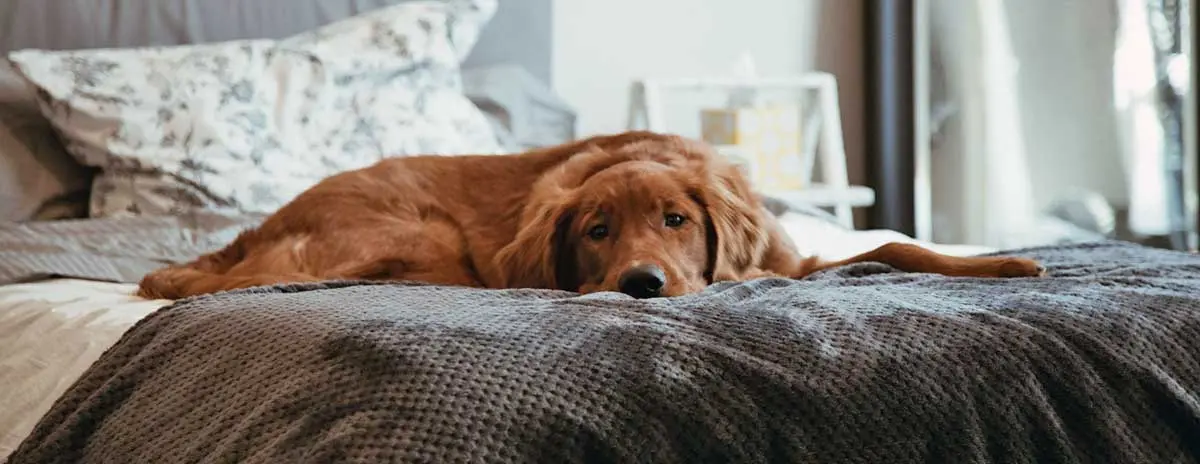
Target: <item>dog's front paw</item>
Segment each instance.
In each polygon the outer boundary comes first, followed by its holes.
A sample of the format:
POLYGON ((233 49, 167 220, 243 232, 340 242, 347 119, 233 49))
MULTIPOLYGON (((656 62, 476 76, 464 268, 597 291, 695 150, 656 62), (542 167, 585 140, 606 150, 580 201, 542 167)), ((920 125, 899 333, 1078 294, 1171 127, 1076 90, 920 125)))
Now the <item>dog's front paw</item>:
POLYGON ((1047 269, 1037 261, 1026 258, 1000 258, 1004 260, 998 265, 998 277, 1010 278, 1031 277, 1042 277, 1046 275, 1047 269))

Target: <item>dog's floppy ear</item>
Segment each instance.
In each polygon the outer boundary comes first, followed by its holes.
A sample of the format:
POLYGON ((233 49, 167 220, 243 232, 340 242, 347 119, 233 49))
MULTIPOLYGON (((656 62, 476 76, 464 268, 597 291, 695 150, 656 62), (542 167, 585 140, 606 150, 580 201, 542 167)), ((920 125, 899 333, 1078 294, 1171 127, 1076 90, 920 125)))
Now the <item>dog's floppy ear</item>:
POLYGON ((512 288, 544 288, 574 291, 577 285, 566 238, 566 234, 574 214, 566 201, 548 202, 540 204, 531 204, 523 216, 520 228, 513 242, 501 249, 495 257, 495 264, 499 270, 505 287, 512 288))
POLYGON ((500 274, 503 285, 510 288, 549 288, 575 291, 578 285, 573 261, 570 256, 566 233, 574 215, 573 203, 576 191, 587 178, 617 162, 617 158, 593 145, 582 147, 585 151, 574 154, 565 162, 550 171, 536 182, 521 212, 519 228, 513 242, 502 248, 496 255, 493 262, 500 274))
POLYGON ((761 202, 742 173, 736 166, 719 159, 714 156, 697 166, 693 194, 706 210, 707 218, 709 256, 709 281, 714 282, 726 280, 739 280, 743 273, 758 268, 769 245, 769 236, 763 223, 761 202))

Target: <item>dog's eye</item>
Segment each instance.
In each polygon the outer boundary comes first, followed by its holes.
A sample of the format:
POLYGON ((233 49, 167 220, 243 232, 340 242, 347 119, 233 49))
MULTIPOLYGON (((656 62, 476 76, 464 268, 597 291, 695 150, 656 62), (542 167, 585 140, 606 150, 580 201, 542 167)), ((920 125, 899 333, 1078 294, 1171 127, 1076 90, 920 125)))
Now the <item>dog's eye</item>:
POLYGON ((682 226, 686 220, 684 216, 677 214, 671 213, 666 215, 664 219, 666 226, 674 228, 682 226))
POLYGON ((601 224, 591 227, 587 232, 587 236, 594 240, 602 240, 608 236, 608 226, 601 224))

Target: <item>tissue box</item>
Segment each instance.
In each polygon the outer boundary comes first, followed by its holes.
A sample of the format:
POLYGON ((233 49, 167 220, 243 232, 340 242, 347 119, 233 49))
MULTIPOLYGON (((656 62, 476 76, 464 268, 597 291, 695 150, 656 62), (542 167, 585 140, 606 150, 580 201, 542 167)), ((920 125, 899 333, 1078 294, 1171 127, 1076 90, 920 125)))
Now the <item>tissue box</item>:
POLYGON ((733 156, 736 162, 743 166, 756 189, 763 191, 796 190, 805 186, 801 154, 800 107, 793 105, 773 105, 742 108, 725 108, 703 109, 701 113, 701 136, 704 141, 717 146, 721 153, 733 156))

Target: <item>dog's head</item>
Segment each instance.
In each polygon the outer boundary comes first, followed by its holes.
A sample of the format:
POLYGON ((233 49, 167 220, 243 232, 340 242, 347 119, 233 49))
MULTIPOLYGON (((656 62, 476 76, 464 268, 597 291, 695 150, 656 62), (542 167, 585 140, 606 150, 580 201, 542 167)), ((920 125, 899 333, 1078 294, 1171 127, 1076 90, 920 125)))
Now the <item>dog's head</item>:
POLYGON ((768 242, 762 225, 764 209, 737 168, 720 159, 704 144, 673 136, 639 133, 637 137, 626 134, 600 139, 544 177, 535 185, 515 241, 497 253, 497 263, 510 287, 553 288, 580 292, 619 291, 639 298, 680 295, 699 291, 713 282, 732 279, 760 263, 768 242))

